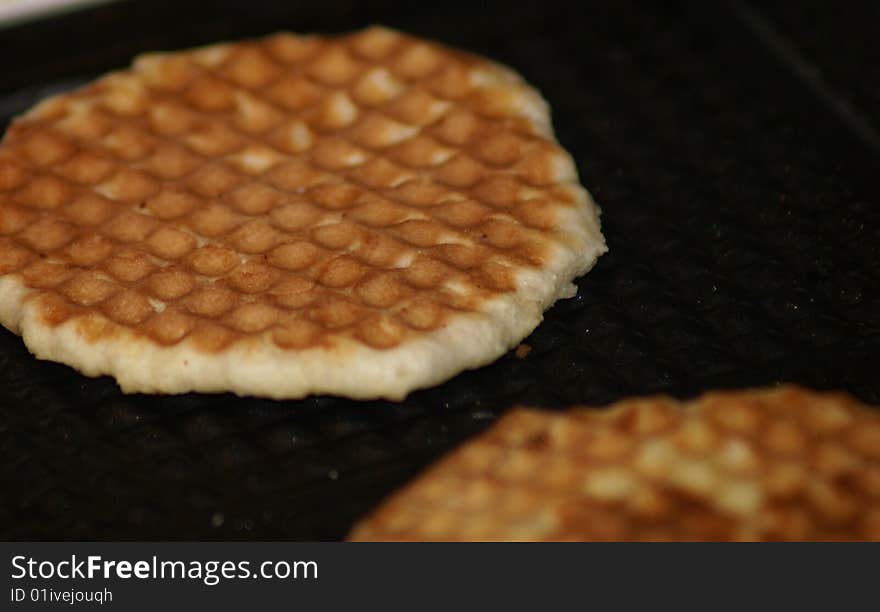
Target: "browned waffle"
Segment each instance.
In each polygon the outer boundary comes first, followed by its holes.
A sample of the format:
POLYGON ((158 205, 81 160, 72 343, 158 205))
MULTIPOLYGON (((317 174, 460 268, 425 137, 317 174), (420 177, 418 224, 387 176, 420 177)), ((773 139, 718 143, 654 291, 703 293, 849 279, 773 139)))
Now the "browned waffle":
POLYGON ((588 269, 604 249, 596 211, 577 179, 571 159, 554 141, 544 101, 512 72, 488 61, 379 27, 339 37, 276 35, 264 39, 140 57, 130 70, 114 73, 77 92, 50 98, 11 125, 0 150, 0 322, 21 334, 34 354, 71 364, 89 375, 112 373, 126 391, 225 390, 290 398, 313 392, 394 397, 494 359, 533 329, 543 309, 568 290, 570 279, 588 269))
POLYGON ((842 394, 815 393, 790 386, 772 390, 714 393, 683 403, 663 397, 622 401, 605 410, 575 409, 561 414, 516 408, 481 436, 450 454, 355 527, 350 537, 359 540, 880 540, 880 413, 842 394))

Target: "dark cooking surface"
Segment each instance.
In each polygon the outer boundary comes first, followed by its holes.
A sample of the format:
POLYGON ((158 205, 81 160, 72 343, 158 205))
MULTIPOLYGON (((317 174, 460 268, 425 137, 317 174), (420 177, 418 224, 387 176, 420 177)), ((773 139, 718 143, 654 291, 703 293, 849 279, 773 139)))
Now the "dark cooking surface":
POLYGON ((819 0, 804 3, 798 10, 790 10, 790 3, 783 0, 765 0, 761 5, 768 26, 776 32, 782 41, 796 47, 806 56, 812 60, 814 77, 833 88, 842 100, 853 105, 858 113, 863 114, 874 131, 880 130, 880 45, 876 44, 876 33, 880 27, 880 3, 868 2, 861 6, 850 6, 843 10, 835 10, 819 0))
MULTIPOLYGON (((420 2, 395 14, 388 3, 323 2, 310 7, 284 2, 217 3, 209 16, 180 1, 113 5, 1 33, 0 108, 3 123, 44 94, 125 64, 139 50, 177 47, 277 30, 330 31, 382 22, 490 55, 519 69, 551 101, 558 137, 576 158, 582 178, 604 209, 603 227, 611 250, 580 283, 577 297, 558 304, 527 342, 534 350, 523 360, 508 356, 398 404, 315 398, 290 403, 201 394, 176 397, 122 396, 111 379, 88 380, 64 366, 33 360, 16 336, 0 331, 0 539, 333 539, 343 537, 352 521, 450 446, 480 430, 514 402, 557 406, 577 402, 600 404, 628 395, 661 392, 684 396, 715 387, 737 387, 792 381, 818 388, 844 388, 869 401, 880 403, 876 358, 880 352, 880 210, 870 182, 880 168, 870 138, 856 136, 828 103, 838 89, 855 106, 877 93, 868 84, 851 85, 851 59, 874 44, 872 35, 849 41, 838 57, 820 35, 803 38, 805 61, 829 66, 824 97, 815 94, 744 20, 742 9, 677 9, 661 14, 656 7, 624 4, 566 10, 542 2, 544 15, 508 2, 467 18, 449 2, 420 2)), ((775 7, 770 18, 754 8, 747 14, 790 33, 818 24, 775 7)), ((879 118, 877 104, 863 112, 879 118)))

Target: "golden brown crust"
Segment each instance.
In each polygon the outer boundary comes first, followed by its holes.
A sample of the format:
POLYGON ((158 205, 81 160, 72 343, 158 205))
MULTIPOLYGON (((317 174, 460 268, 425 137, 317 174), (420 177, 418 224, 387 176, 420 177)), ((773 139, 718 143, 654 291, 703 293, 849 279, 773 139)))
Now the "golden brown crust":
POLYGON ((844 394, 816 393, 789 386, 771 390, 709 393, 689 403, 662 397, 626 400, 605 409, 574 409, 562 414, 515 408, 481 436, 459 448, 399 492, 352 530, 352 540, 880 540, 880 413, 844 394))
POLYGON ((415 335, 435 330, 460 313, 478 311, 482 302, 515 289, 514 275, 523 267, 541 266, 565 237, 557 211, 578 204, 566 190, 555 189, 574 180, 568 156, 542 128, 522 113, 533 92, 487 61, 387 30, 377 28, 337 37, 278 35, 259 40, 139 59, 131 70, 112 74, 75 93, 55 97, 13 123, 0 147, 0 275, 18 275, 43 309, 45 324, 54 325, 91 316, 134 331, 160 345, 173 345, 194 334, 202 351, 220 351, 230 344, 266 332, 277 346, 302 348, 326 344, 341 336, 380 350, 395 347, 415 335))
POLYGON ((315 393, 400 399, 413 389, 440 383, 462 370, 491 362, 532 331, 548 306, 571 290, 570 280, 588 270, 605 250, 595 205, 578 181, 572 160, 553 138, 546 102, 513 72, 489 61, 380 27, 332 37, 280 34, 263 39, 139 57, 131 69, 111 74, 76 92, 50 98, 14 122, 0 146, 0 323, 21 335, 33 354, 72 365, 87 375, 111 374, 126 392, 226 391, 289 399, 315 393))

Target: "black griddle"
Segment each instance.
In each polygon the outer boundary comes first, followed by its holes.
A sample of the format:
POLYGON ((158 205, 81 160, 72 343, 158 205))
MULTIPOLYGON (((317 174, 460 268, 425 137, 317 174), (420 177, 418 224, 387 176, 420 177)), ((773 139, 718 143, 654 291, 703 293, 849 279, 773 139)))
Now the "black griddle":
POLYGON ((354 401, 325 397, 283 402, 223 395, 125 396, 109 378, 88 379, 61 365, 35 360, 12 333, 0 331, 0 539, 263 539, 342 539, 352 522, 442 453, 485 428, 514 403, 558 408, 573 403, 600 405, 633 394, 665 393, 687 398, 705 390, 794 382, 820 389, 844 389, 869 402, 880 403, 880 278, 880 216, 875 187, 880 171, 876 132, 880 125, 880 80, 859 80, 853 63, 877 76, 873 29, 856 17, 836 18, 834 5, 739 2, 709 9, 692 5, 479 2, 229 2, 197 3, 178 0, 118 3, 0 31, 0 120, 4 124, 40 98, 124 65, 139 51, 176 48, 276 31, 341 31, 379 22, 479 52, 515 67, 551 101, 558 138, 576 159, 582 179, 604 210, 603 227, 611 250, 579 284, 578 295, 555 306, 527 341, 533 350, 524 360, 509 354, 488 367, 462 374, 441 386, 414 393, 403 403, 354 401))

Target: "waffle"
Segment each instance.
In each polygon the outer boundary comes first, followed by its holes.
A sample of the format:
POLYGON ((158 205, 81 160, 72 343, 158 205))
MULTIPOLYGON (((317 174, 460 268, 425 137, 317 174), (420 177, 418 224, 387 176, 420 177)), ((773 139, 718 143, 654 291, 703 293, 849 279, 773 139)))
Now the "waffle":
POLYGON ((440 383, 462 370, 487 364, 515 345, 541 321, 543 311, 558 298, 574 294, 573 278, 586 272, 605 249, 595 206, 578 181, 572 158, 555 142, 545 101, 516 74, 493 62, 376 26, 356 33, 330 37, 281 34, 255 40, 138 57, 130 69, 113 73, 77 91, 47 99, 12 124, 0 146, 0 323, 20 335, 36 357, 67 363, 89 376, 111 374, 125 392, 223 391, 290 399, 313 393, 400 399, 413 389, 440 383))
POLYGON ((357 525, 349 537, 354 540, 723 540, 880 540, 880 413, 841 394, 815 393, 791 386, 772 390, 714 393, 683 403, 665 397, 625 400, 606 410, 574 409, 561 414, 514 408, 484 434, 450 454, 357 525))

